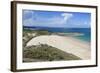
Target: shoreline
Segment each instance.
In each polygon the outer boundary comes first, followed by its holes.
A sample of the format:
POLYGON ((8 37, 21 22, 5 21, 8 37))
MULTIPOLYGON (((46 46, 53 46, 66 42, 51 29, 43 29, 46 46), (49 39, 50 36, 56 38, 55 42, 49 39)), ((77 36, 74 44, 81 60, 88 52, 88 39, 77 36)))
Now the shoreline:
POLYGON ((43 44, 47 44, 51 46, 55 47, 63 51, 70 53, 79 57, 86 60, 86 59, 90 59, 91 54, 90 43, 77 39, 73 37, 66 36, 54 35, 41 35, 43 36, 39 36, 31 39, 27 44, 27 46, 37 45, 41 43, 43 44))

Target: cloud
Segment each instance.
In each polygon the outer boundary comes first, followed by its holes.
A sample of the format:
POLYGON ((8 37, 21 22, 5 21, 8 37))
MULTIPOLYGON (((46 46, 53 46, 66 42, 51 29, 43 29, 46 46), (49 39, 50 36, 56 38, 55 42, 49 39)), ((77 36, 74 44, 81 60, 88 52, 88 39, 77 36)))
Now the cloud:
POLYGON ((63 13, 60 15, 64 17, 64 21, 66 21, 70 18, 73 17, 73 14, 69 13, 63 13))
POLYGON ((32 11, 25 11, 25 16, 29 18, 25 19, 23 22, 24 27, 25 26, 41 26, 54 27, 61 27, 66 26, 67 20, 73 16, 73 14, 69 13, 63 13, 57 16, 56 15, 51 17, 47 17, 39 16, 37 17, 34 13, 36 12, 32 11), (35 16, 37 18, 35 19, 34 19, 35 16), (28 16, 32 15, 30 16, 32 17, 28 17, 28 16), (29 15, 29 14, 30 14, 31 15, 29 15), (34 17, 33 17, 33 16, 34 16, 34 17))
POLYGON ((46 19, 48 18, 40 18, 36 20, 35 20, 32 18, 27 19, 23 21, 23 25, 26 26, 45 26, 54 27, 55 25, 55 28, 57 24, 57 27, 63 26, 61 24, 65 23, 64 22, 63 18, 57 17, 52 17, 50 18, 46 19))
POLYGON ((28 19, 32 17, 34 15, 34 11, 30 10, 23 10, 23 17, 24 19, 28 19))
POLYGON ((23 25, 26 26, 33 26, 34 21, 30 18, 31 19, 27 19, 23 21, 23 25))
POLYGON ((86 21, 82 24, 86 27, 92 27, 90 25, 91 23, 86 21))
POLYGON ((86 21, 83 23, 86 25, 89 23, 86 21))
POLYGON ((30 10, 23 10, 24 14, 24 15, 29 14, 34 14, 34 11, 30 10))

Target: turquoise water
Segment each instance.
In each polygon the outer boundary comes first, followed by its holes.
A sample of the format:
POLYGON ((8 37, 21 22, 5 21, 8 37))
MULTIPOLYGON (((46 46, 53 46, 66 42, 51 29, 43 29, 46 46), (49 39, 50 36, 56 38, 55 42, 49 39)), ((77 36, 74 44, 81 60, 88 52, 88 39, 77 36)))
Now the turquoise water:
MULTIPOLYGON (((91 29, 89 28, 58 28, 44 27, 38 27, 40 26, 36 27, 32 26, 33 27, 28 26, 24 26, 22 27, 27 28, 33 30, 45 30, 50 32, 63 33, 74 33, 72 34, 77 33, 82 34, 84 35, 73 36, 76 37, 78 39, 88 42, 92 41, 91 40, 91 29)), ((66 34, 65 36, 67 36, 66 34)))
POLYGON ((74 37, 83 41, 90 42, 91 40, 92 39, 88 36, 76 36, 74 37))

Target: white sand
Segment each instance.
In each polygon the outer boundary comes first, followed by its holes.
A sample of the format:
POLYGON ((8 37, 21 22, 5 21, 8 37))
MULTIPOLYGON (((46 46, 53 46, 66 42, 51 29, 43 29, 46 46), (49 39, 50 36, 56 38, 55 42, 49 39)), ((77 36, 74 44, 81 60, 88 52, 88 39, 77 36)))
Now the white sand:
POLYGON ((47 35, 43 36, 39 36, 35 38, 34 38, 27 43, 27 46, 37 45, 41 43, 43 44, 47 44, 51 46, 55 47, 66 52, 71 53, 81 58, 82 59, 90 59, 91 52, 90 45, 89 43, 85 42, 79 40, 74 38, 75 37, 67 37, 55 35, 47 35))

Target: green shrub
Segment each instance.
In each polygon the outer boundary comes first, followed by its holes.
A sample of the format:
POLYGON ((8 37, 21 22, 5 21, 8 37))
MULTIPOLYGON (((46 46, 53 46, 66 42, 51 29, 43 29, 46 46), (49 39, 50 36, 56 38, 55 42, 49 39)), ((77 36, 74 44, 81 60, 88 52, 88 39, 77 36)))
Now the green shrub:
POLYGON ((23 58, 37 59, 40 60, 52 61, 65 60, 80 60, 80 58, 76 56, 69 53, 67 53, 54 47, 50 46, 49 46, 46 44, 41 44, 39 45, 27 47, 24 49, 24 51, 23 55, 24 53, 23 58))

